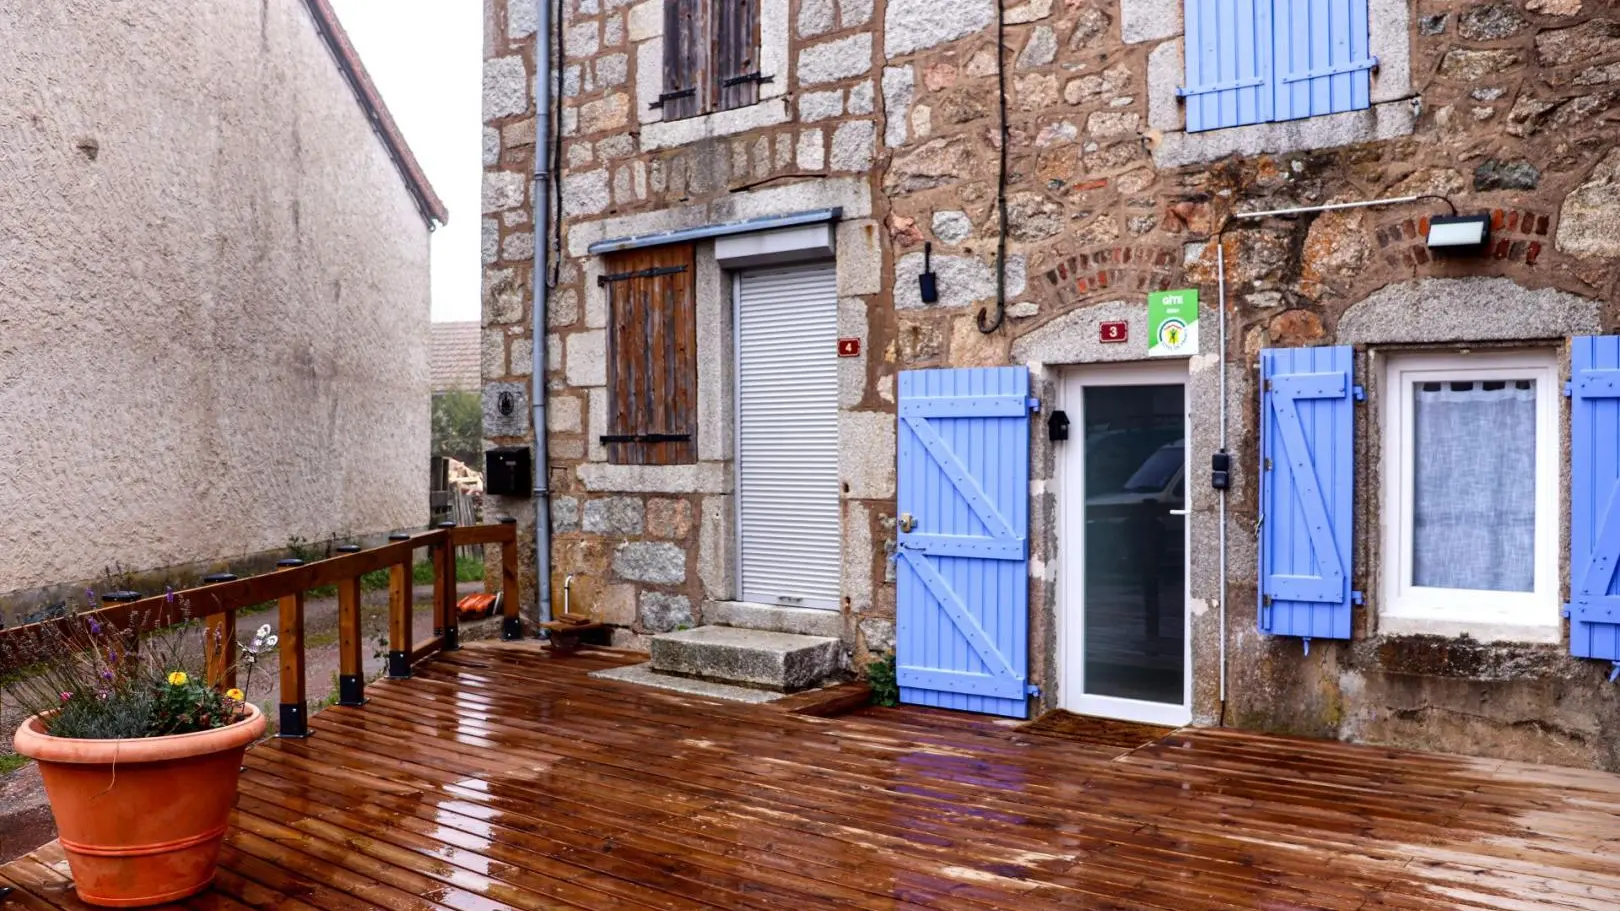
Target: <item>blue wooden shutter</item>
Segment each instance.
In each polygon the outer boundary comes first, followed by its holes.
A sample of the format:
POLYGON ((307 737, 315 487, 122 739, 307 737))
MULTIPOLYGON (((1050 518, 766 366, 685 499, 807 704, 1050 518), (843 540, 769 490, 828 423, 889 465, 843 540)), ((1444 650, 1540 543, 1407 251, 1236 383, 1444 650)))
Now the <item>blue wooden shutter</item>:
POLYGON ((1261 350, 1262 390, 1260 500, 1260 629, 1273 634, 1306 638, 1340 638, 1350 638, 1353 594, 1350 585, 1353 490, 1353 353, 1350 347, 1261 350))
POLYGON ((1378 61, 1369 55, 1368 0, 1274 0, 1272 20, 1274 119, 1279 121, 1369 108, 1370 71, 1378 61))
POLYGON ((1273 65, 1271 11, 1272 0, 1186 0, 1185 13, 1186 81, 1177 93, 1185 99, 1187 131, 1191 132, 1272 121, 1273 95, 1270 84, 1273 65))
POLYGON ((1569 606, 1571 653, 1577 657, 1615 661, 1620 672, 1620 581, 1615 570, 1620 559, 1620 336, 1572 338, 1571 425, 1571 602, 1569 606))
POLYGON ((903 522, 897 538, 897 677, 903 702, 1018 717, 1027 715, 1027 505, 1029 494, 1029 381, 1027 368, 1015 367, 908 371, 899 376, 898 507, 903 522))

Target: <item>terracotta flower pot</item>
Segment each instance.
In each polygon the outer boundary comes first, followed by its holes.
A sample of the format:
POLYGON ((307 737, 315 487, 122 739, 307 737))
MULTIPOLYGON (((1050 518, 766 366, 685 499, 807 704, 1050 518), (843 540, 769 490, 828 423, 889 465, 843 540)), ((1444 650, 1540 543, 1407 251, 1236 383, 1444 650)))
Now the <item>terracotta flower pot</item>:
POLYGON ((267 725, 259 709, 248 705, 248 717, 227 727, 183 735, 121 740, 68 739, 47 735, 37 716, 25 721, 14 736, 14 750, 38 761, 63 848, 69 860, 79 898, 89 904, 108 907, 141 907, 175 901, 203 890, 211 883, 235 798, 242 757, 247 746, 263 734, 267 725))

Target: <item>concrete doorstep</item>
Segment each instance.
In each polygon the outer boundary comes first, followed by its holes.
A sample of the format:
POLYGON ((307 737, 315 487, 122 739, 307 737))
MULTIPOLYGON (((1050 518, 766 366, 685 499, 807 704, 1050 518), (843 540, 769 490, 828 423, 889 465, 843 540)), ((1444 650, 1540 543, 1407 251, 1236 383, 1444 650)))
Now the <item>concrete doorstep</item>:
POLYGON ((841 643, 834 638, 728 627, 706 626, 694 629, 655 636, 651 641, 651 667, 655 672, 788 693, 800 691, 820 684, 839 674, 841 643))
POLYGON ((590 676, 638 684, 691 695, 747 703, 769 702, 837 680, 840 675, 841 642, 836 638, 719 626, 709 626, 659 635, 650 640, 651 662, 595 672, 590 676))

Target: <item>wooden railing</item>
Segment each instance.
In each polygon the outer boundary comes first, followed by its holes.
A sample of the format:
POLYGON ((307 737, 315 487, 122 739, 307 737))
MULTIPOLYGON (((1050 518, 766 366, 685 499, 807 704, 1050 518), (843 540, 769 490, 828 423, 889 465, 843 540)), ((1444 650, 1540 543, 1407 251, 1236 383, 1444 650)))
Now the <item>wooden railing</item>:
POLYGON ((206 577, 201 587, 150 597, 116 594, 98 611, 0 631, 0 637, 25 636, 45 625, 87 621, 91 616, 125 629, 137 622, 143 630, 162 628, 190 618, 204 621, 208 681, 225 689, 236 686, 237 653, 236 620, 240 609, 270 601, 277 601, 280 690, 279 737, 302 737, 308 735, 308 703, 305 664, 304 607, 308 590, 334 585, 339 601, 339 704, 354 706, 364 703, 363 637, 361 627, 361 577, 381 569, 389 572, 389 605, 387 677, 409 678, 412 666, 441 651, 459 649, 459 617, 456 602, 455 548, 481 544, 501 544, 502 639, 521 639, 515 524, 508 520, 496 525, 444 526, 420 533, 391 535, 387 544, 366 550, 350 544, 338 548, 339 555, 318 561, 282 560, 275 572, 242 579, 226 574, 206 577), (433 635, 422 643, 413 643, 414 567, 416 552, 425 548, 433 568, 433 635))

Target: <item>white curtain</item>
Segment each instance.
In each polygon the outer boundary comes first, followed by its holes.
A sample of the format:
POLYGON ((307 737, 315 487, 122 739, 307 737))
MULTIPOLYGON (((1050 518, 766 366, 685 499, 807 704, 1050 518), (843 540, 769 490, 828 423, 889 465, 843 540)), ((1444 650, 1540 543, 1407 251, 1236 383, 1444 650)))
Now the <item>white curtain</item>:
POLYGON ((1420 586, 1524 592, 1533 590, 1534 564, 1536 394, 1533 380, 1420 383, 1414 389, 1413 585, 1420 586))

